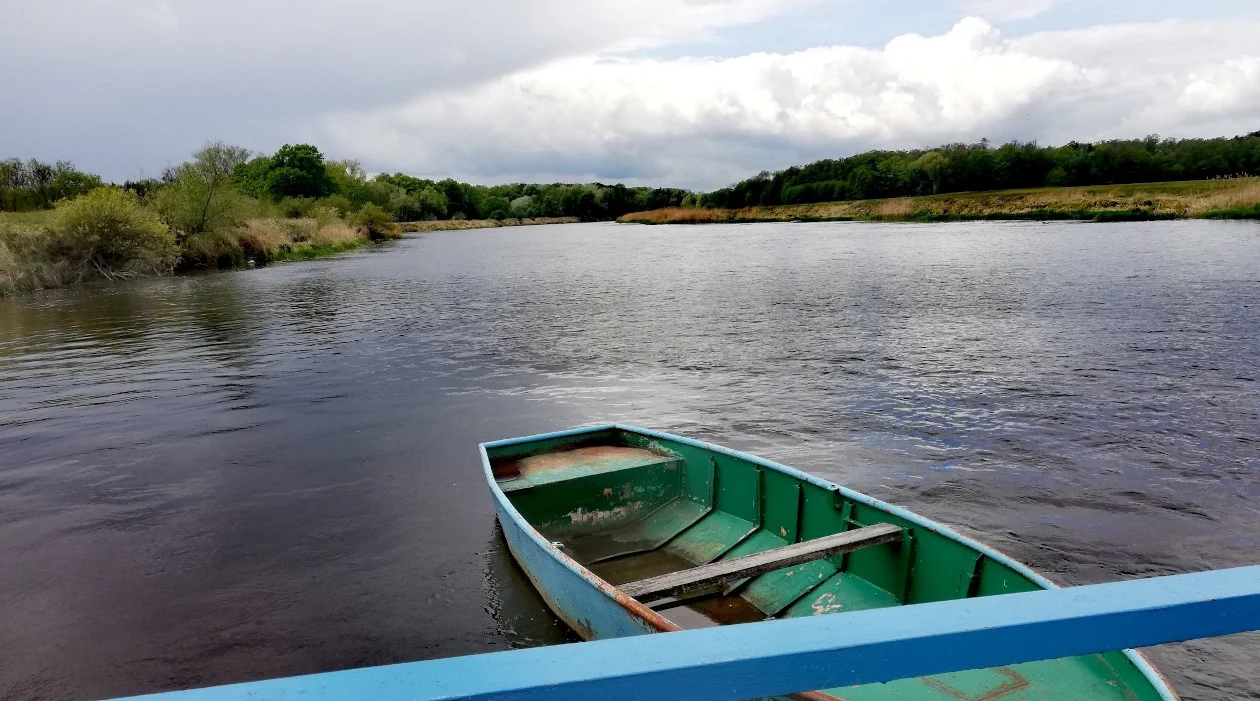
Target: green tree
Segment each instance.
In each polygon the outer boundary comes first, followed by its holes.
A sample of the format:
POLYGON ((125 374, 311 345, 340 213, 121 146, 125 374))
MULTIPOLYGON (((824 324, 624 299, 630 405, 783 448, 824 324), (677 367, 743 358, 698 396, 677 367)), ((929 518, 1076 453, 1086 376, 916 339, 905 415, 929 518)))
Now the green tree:
POLYGON ((241 166, 248 162, 249 150, 219 141, 207 143, 193 155, 193 159, 182 164, 173 171, 174 181, 158 190, 155 200, 156 207, 169 226, 184 236, 219 230, 240 223, 248 213, 249 204, 235 188, 234 175, 241 166))
POLYGON ((444 195, 433 187, 426 187, 417 194, 417 198, 421 208, 421 219, 445 219, 448 215, 448 204, 444 195))
POLYGON ((278 200, 284 197, 322 197, 332 193, 333 183, 326 170, 323 155, 315 146, 308 144, 285 144, 271 158, 271 166, 267 175, 267 190, 272 199, 278 200))
POLYGON ((489 219, 494 219, 501 220, 510 216, 510 203, 506 198, 499 196, 491 196, 486 199, 483 206, 484 210, 484 216, 489 219))
POLYGON ((41 162, 33 158, 27 162, 25 171, 27 188, 31 191, 40 208, 49 208, 54 202, 51 187, 57 173, 56 165, 41 162))
POLYGON ((237 165, 233 171, 233 183, 242 194, 258 199, 269 197, 268 182, 268 176, 272 168, 272 159, 267 156, 259 156, 237 165))
POLYGON ((0 161, 0 211, 19 211, 20 202, 25 191, 25 165, 20 159, 11 158, 0 161))
POLYGON ((948 166, 948 159, 938 151, 931 151, 924 154, 913 162, 915 166, 932 185, 932 194, 938 194, 940 189, 941 181, 945 170, 948 166))
POLYGON ((518 217, 528 217, 533 216, 533 207, 534 197, 530 195, 522 195, 522 196, 512 200, 509 205, 512 216, 518 217))

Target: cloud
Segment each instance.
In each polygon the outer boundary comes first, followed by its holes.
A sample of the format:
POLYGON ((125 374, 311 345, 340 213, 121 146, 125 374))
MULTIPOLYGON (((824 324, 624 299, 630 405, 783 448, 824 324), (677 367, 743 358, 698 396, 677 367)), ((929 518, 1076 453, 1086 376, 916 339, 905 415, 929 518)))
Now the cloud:
POLYGON ((725 27, 753 22, 813 0, 533 0, 529 3, 506 0, 358 0, 121 0, 115 3, 72 0, 6 3, 0 27, 0 66, 0 153, 74 158, 84 163, 147 161, 158 169, 167 159, 182 159, 206 138, 225 138, 261 149, 313 135, 300 127, 313 114, 398 104, 434 90, 456 89, 573 55, 599 54, 702 39, 725 27))
POLYGON ((1213 135, 1250 131, 1257 100, 1257 59, 1248 56, 1260 19, 1124 25, 1006 39, 987 21, 968 17, 940 36, 904 35, 877 49, 835 46, 784 54, 757 53, 728 59, 702 58, 663 60, 598 57, 567 58, 464 89, 437 91, 395 108, 333 113, 312 127, 340 151, 360 154, 371 167, 435 175, 453 174, 477 180, 532 179, 541 173, 560 179, 617 179, 707 188, 728 183, 761 170, 874 147, 912 147, 981 137, 1048 141, 1141 136, 1157 130, 1169 135, 1213 135), (1166 38, 1158 59, 1150 61, 1151 47, 1166 38))
POLYGON ((1122 24, 1005 37, 993 23, 1045 9, 1051 0, 969 0, 988 17, 966 19, 933 35, 905 34, 880 47, 824 46, 788 53, 749 53, 732 57, 652 58, 653 47, 704 47, 706 37, 744 35, 770 18, 812 17, 821 0, 533 0, 527 3, 504 0, 360 0, 120 0, 116 3, 45 0, 11 4, 0 27, 0 65, 19 68, 0 72, 0 154, 71 159, 110 178, 125 179, 182 160, 205 139, 220 138, 265 151, 294 140, 316 142, 332 157, 360 157, 367 169, 479 180, 616 180, 710 188, 768 169, 879 147, 915 147, 956 140, 1039 140, 1047 143, 1145 135, 1207 136, 1255 131, 1260 105, 1256 16, 1122 24))
POLYGON ((966 0, 961 4, 965 13, 982 17, 991 21, 999 21, 1027 19, 1040 15, 1058 4, 1058 0, 966 0))

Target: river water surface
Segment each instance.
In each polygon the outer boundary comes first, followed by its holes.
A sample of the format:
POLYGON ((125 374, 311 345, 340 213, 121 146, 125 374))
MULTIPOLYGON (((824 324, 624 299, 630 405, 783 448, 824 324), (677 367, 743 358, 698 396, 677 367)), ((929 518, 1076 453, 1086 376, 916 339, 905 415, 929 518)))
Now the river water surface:
MULTIPOLYGON (((1260 224, 1162 221, 1137 224, 782 224, 654 228, 597 224, 432 233, 337 259, 0 298, 0 698, 80 700, 560 642, 568 637, 506 557, 477 459, 477 442, 616 420, 714 441, 813 472, 934 518, 1006 551, 1065 585, 1260 563, 1260 224)), ((1235 637, 1151 650, 1154 661, 1188 699, 1260 698, 1260 637, 1235 637)))

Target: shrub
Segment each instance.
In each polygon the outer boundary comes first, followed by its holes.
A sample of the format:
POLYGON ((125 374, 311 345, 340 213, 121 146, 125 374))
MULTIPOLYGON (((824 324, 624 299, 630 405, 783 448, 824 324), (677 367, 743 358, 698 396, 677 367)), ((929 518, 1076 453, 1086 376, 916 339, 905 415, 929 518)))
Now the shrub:
POLYGON ((353 211, 354 206, 350 199, 344 195, 340 194, 335 194, 321 200, 321 203, 338 211, 340 215, 345 215, 353 211))
POLYGON ((393 238, 397 236, 397 228, 392 217, 385 211, 377 205, 368 203, 360 210, 354 218, 354 223, 372 239, 393 238))
POLYGON ((106 278, 128 277, 139 274, 162 274, 171 272, 179 257, 174 235, 160 217, 142 206, 135 194, 116 188, 97 188, 79 197, 58 204, 54 218, 54 229, 64 236, 74 258, 106 278))
POLYGON ((323 205, 312 208, 316 217, 291 219, 279 218, 261 218, 249 220, 226 232, 190 236, 185 243, 183 264, 188 267, 213 267, 226 268, 241 267, 252 261, 258 264, 290 258, 305 258, 352 249, 362 244, 366 236, 334 215, 336 211, 323 205))
POLYGON ((279 214, 284 217, 293 219, 307 217, 317 202, 313 199, 301 197, 284 197, 275 203, 275 207, 279 214))

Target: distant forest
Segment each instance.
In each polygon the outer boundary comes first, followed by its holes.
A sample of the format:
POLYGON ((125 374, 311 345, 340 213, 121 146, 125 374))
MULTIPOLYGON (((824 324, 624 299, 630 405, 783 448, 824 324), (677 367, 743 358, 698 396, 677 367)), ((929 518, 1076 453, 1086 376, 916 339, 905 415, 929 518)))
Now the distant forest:
MULTIPOLYGON (((205 153, 220 154, 222 162, 169 168, 160 178, 125 182, 121 187, 156 205, 173 198, 181 181, 187 186, 189 168, 225 173, 224 183, 215 178, 211 193, 216 200, 237 195, 260 203, 275 213, 291 217, 305 217, 317 206, 334 209, 345 217, 359 216, 367 207, 372 217, 404 221, 443 219, 495 219, 572 216, 586 221, 615 219, 625 213, 669 207, 733 208, 1055 186, 1098 185, 1236 177, 1260 174, 1260 132, 1235 138, 1118 140, 1051 147, 1015 142, 994 147, 986 140, 973 144, 952 144, 932 149, 897 151, 871 151, 839 159, 828 159, 776 172, 767 172, 707 194, 676 188, 631 187, 598 183, 474 185, 453 180, 422 179, 401 173, 368 176, 356 161, 327 161, 315 145, 286 145, 273 154, 252 154, 246 149, 219 144, 205 153)), ((99 176, 80 171, 67 161, 50 163, 12 158, 0 161, 0 211, 42 210, 106 185, 99 176)))
POLYGON ((1065 186, 1102 185, 1238 177, 1260 174, 1260 131, 1242 137, 1175 140, 1151 136, 1138 140, 1117 140, 1094 143, 1072 143, 1057 147, 1042 147, 1033 142, 1012 142, 994 148, 986 139, 976 144, 955 143, 932 149, 897 151, 871 151, 840 159, 828 159, 775 172, 766 171, 729 187, 689 198, 686 204, 723 208, 797 204, 963 192, 1065 186))

